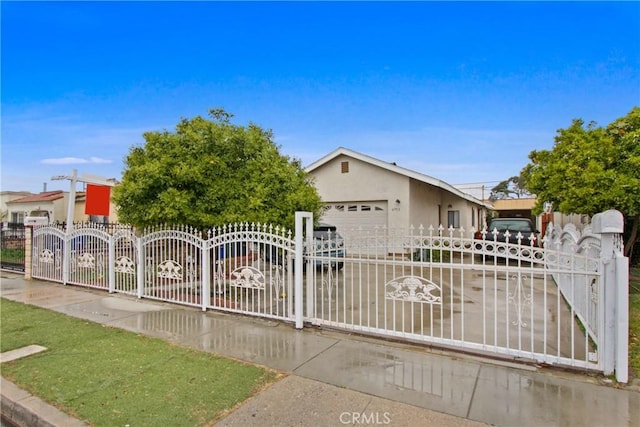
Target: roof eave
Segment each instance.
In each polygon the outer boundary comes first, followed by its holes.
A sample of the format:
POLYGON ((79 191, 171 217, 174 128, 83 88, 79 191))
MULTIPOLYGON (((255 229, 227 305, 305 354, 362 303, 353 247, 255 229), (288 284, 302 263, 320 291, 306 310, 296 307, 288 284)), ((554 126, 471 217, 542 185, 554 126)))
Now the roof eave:
POLYGON ((341 155, 349 156, 356 159, 382 168, 398 174, 403 175, 442 189, 473 203, 480 205, 488 209, 492 209, 490 205, 466 193, 443 181, 393 164, 354 151, 343 147, 340 147, 305 168, 306 173, 310 173, 327 163, 341 155))

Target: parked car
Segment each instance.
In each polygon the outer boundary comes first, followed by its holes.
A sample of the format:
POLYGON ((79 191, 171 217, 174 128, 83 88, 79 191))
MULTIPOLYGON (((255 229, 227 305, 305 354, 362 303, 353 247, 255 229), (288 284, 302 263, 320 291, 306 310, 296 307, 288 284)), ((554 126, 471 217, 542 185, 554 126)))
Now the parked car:
MULTIPOLYGON (((330 263, 333 268, 340 269, 344 268, 344 260, 346 253, 344 247, 344 241, 341 235, 337 231, 335 226, 327 224, 320 224, 313 230, 313 237, 314 245, 312 249, 314 257, 321 258, 315 260, 315 264, 316 268, 326 267, 330 263)), ((284 259, 279 249, 273 247, 264 254, 266 261, 279 264, 286 268, 287 264, 284 259)))
POLYGON ((330 262, 332 267, 339 270, 343 268, 346 254, 344 247, 344 240, 337 230, 336 226, 325 224, 319 224, 314 230, 313 234, 314 242, 315 255, 321 258, 329 258, 329 260, 316 259, 315 264, 317 269, 318 268, 325 266, 330 262))
MULTIPOLYGON (((535 227, 533 221, 527 218, 495 218, 490 220, 486 230, 486 235, 479 231, 475 233, 475 240, 494 241, 501 243, 507 243, 515 245, 531 246, 531 237, 535 237, 534 245, 539 245, 538 231, 535 227), (508 240, 507 237, 507 230, 508 232, 508 240)), ((487 250, 492 250, 492 246, 486 244, 487 250)), ((480 249, 482 245, 477 245, 476 248, 480 249)))

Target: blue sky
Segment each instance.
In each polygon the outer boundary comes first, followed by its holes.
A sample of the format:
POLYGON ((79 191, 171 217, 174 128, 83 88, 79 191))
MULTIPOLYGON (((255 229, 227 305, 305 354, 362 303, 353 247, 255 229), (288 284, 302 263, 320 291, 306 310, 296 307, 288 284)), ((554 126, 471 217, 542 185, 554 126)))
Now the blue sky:
POLYGON ((557 129, 568 127, 575 117, 605 125, 640 105, 640 2, 190 2, 1 2, 2 190, 41 191, 46 181, 48 189, 68 189, 68 181, 50 181, 51 176, 77 172, 119 178, 131 146, 144 144, 143 131, 172 130, 181 118, 207 114, 210 108, 222 107, 234 115, 233 123, 243 125, 253 122, 272 131, 283 152, 307 165, 341 146, 456 184, 485 183, 489 187, 520 172, 533 149, 551 149, 557 129))

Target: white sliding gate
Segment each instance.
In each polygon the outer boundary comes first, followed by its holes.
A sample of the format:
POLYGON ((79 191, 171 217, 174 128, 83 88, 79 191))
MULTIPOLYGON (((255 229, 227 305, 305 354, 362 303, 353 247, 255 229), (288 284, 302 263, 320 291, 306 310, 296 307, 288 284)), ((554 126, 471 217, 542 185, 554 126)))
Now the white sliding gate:
POLYGON ((593 217, 593 228, 580 233, 574 228, 560 230, 552 227, 541 242, 520 241, 520 246, 494 240, 489 229, 486 240, 474 240, 473 230, 417 228, 404 235, 386 229, 348 234, 349 242, 329 233, 323 240, 313 240, 311 214, 296 212, 296 232, 261 224, 234 224, 201 232, 187 227, 162 227, 137 234, 125 227, 111 233, 99 228, 79 228, 68 234, 54 227, 33 228, 31 259, 25 275, 68 284, 73 284, 208 309, 221 310, 294 322, 299 329, 306 323, 421 343, 497 357, 600 371, 608 375, 615 371, 618 381, 627 382, 628 324, 628 259, 622 256, 622 215, 616 211, 608 211, 593 217))
MULTIPOLYGON (((583 236, 574 229, 569 232, 554 229, 540 242, 520 241, 519 245, 494 240, 490 230, 485 241, 475 240, 473 230, 418 228, 407 234, 398 234, 384 228, 359 234, 351 230, 342 269, 327 268, 336 264, 335 256, 319 250, 311 254, 311 264, 328 266, 317 271, 310 294, 312 310, 306 314, 312 323, 362 333, 381 335, 502 358, 566 366, 612 373, 615 367, 619 379, 626 383, 626 323, 628 319, 625 309, 628 281, 625 285, 627 259, 622 256, 620 237, 622 218, 618 212, 609 211, 594 218, 594 230, 587 230, 583 236), (622 332, 614 326, 616 322, 623 325, 622 332)), ((324 242, 324 246, 335 246, 336 242, 324 242)))

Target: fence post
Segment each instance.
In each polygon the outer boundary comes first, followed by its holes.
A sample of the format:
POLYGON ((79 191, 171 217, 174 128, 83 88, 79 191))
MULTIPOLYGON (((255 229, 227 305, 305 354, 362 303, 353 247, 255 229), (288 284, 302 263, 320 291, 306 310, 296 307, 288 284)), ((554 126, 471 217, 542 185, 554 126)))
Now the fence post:
POLYGON ((210 278, 210 255, 211 251, 207 244, 206 240, 201 242, 202 246, 201 253, 201 305, 202 311, 206 311, 208 306, 211 301, 210 278))
POLYGON ((307 230, 312 229, 313 219, 312 213, 308 212, 295 212, 295 248, 294 271, 294 303, 295 327, 302 330, 304 317, 303 308, 304 291, 303 290, 303 270, 304 244, 303 240, 304 234, 303 227, 306 219, 307 230))
POLYGON ((115 270, 115 239, 113 234, 110 234, 109 237, 108 247, 109 251, 108 256, 108 264, 109 284, 108 293, 115 293, 115 283, 116 279, 115 270))
POLYGON ((28 280, 32 279, 32 251, 33 245, 32 241, 33 237, 33 226, 26 226, 25 229, 24 255, 24 261, 25 271, 24 278, 28 280))
POLYGON ((616 354, 616 380, 621 383, 628 383, 628 358, 629 346, 628 348, 629 330, 629 259, 621 254, 616 254, 615 263, 616 261, 617 287, 617 313, 616 354))
MULTIPOLYGON (((306 317, 315 319, 315 273, 316 275, 315 261, 307 257, 306 264, 306 317)), ((311 214, 306 223, 306 227, 305 236, 306 240, 305 245, 308 249, 312 253, 313 235, 314 226, 313 217, 311 214)))
POLYGON ((62 276, 62 281, 63 285, 67 285, 69 280, 70 271, 71 253, 72 248, 70 236, 68 231, 66 231, 62 240, 63 246, 63 253, 62 276))
POLYGON ((143 239, 144 231, 136 240, 136 247, 138 260, 137 277, 137 298, 142 298, 143 294, 145 276, 146 260, 144 257, 143 243, 143 239))
POLYGON ((624 230, 624 216, 618 211, 613 209, 594 215, 592 222, 593 232, 601 235, 601 259, 603 283, 604 325, 602 344, 602 361, 604 374, 609 375, 615 372, 617 381, 624 383, 627 382, 628 361, 628 271, 623 271, 626 263, 628 269, 628 260, 623 256, 621 235, 624 230))

